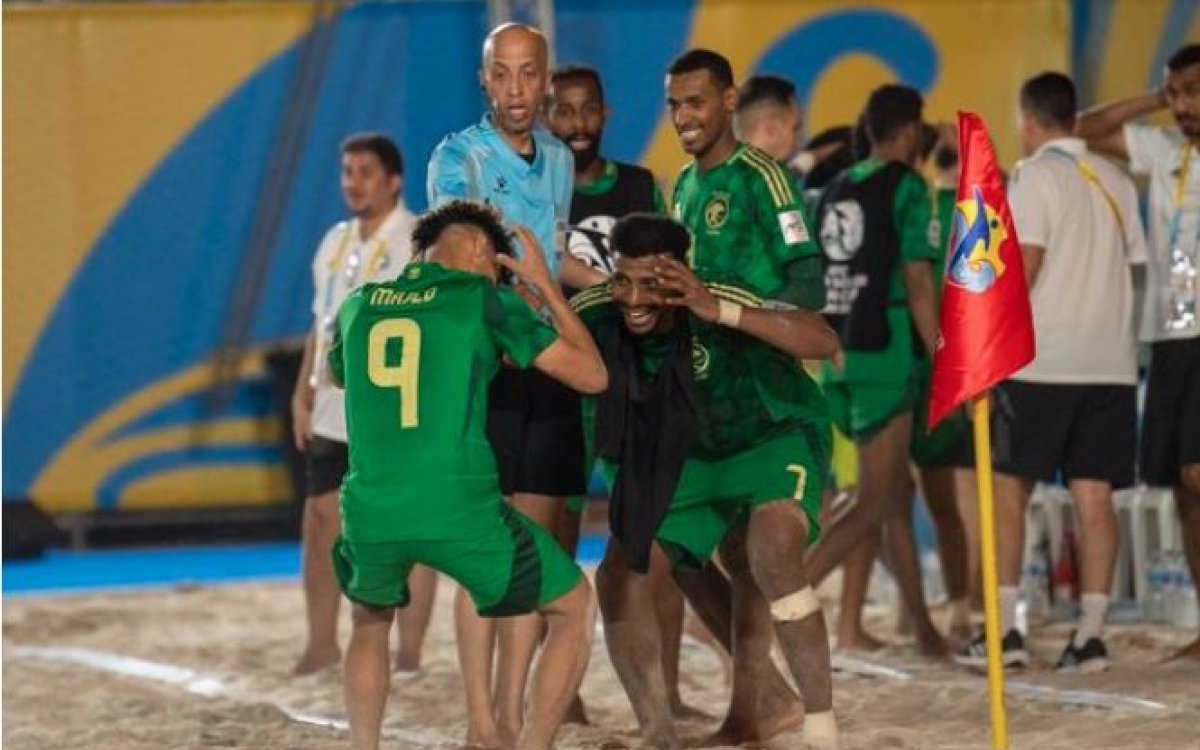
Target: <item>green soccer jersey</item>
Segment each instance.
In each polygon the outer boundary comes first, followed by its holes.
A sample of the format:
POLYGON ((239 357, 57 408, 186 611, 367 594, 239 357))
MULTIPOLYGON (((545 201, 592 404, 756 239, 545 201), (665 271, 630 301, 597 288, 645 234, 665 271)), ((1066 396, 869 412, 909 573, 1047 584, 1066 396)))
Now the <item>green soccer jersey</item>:
MULTIPOLYGON (((933 223, 936 229, 935 254, 933 268, 936 292, 940 303, 944 274, 944 266, 950 236, 953 224, 953 218, 956 200, 956 190, 952 188, 937 188, 936 193, 936 215, 933 223)), ((931 236, 935 235, 931 230, 931 236)))
POLYGON ((781 300, 813 310, 824 306, 824 287, 820 272, 820 254, 805 222, 805 210, 790 173, 763 151, 739 142, 732 155, 724 163, 702 172, 694 161, 684 168, 676 183, 673 198, 674 215, 693 235, 692 265, 703 277, 731 279, 766 299, 781 300))
MULTIPOLYGON (((887 319, 891 335, 888 344, 878 351, 862 351, 847 349, 844 353, 844 368, 837 370, 826 364, 823 376, 834 382, 861 382, 890 383, 909 380, 913 375, 919 346, 906 303, 907 297, 903 265, 915 262, 938 262, 938 254, 933 245, 934 226, 929 189, 926 182, 917 172, 908 169, 897 184, 891 206, 891 218, 899 243, 899 260, 889 282, 889 297, 893 304, 887 310, 887 319)), ((880 159, 869 158, 851 166, 848 178, 853 182, 863 182, 888 164, 880 159)))
MULTIPOLYGON (((785 354, 752 337, 729 328, 707 323, 691 317, 693 371, 697 403, 697 434, 689 457, 711 460, 724 458, 748 449, 790 429, 828 429, 828 413, 825 400, 818 387, 801 366, 785 354)), ((624 320, 604 284, 577 294, 573 304, 603 350, 608 339, 619 332, 624 320)), ((668 334, 652 334, 635 339, 640 368, 648 375, 654 375, 671 348, 668 334)), ((733 284, 711 284, 710 289, 720 298, 750 306, 761 306, 763 300, 733 284)))
POLYGON ((480 275, 453 270, 431 263, 410 264, 394 282, 364 285, 346 300, 339 312, 334 345, 329 354, 331 373, 344 384, 349 443, 349 469, 342 486, 342 510, 346 536, 363 542, 450 538, 483 520, 495 520, 485 511, 501 502, 494 456, 485 432, 488 388, 504 354, 524 368, 557 337, 553 329, 541 320, 516 293, 480 275))

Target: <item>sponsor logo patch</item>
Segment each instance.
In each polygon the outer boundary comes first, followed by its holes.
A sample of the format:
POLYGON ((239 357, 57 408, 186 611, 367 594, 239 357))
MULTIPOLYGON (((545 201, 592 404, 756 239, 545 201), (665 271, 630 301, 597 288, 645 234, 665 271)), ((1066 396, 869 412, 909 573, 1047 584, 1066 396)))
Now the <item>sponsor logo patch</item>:
POLYGON ((809 233, 800 212, 795 209, 778 214, 778 218, 782 234, 787 244, 799 244, 809 240, 809 233))

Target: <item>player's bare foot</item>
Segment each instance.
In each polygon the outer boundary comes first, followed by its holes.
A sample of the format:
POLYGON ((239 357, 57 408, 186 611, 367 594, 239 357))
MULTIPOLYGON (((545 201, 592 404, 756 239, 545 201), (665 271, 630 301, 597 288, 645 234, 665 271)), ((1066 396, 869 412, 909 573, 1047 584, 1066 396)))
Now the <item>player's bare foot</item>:
POLYGON ((563 724, 574 724, 584 726, 592 725, 588 718, 585 706, 581 699, 577 694, 568 707, 563 719, 563 724))
POLYGON ((679 750, 681 745, 677 738, 671 733, 658 733, 649 735, 642 739, 638 746, 638 750, 679 750))
POLYGON ((916 644, 918 652, 923 656, 927 658, 941 660, 949 660, 951 653, 951 649, 945 638, 936 632, 918 637, 916 644))
POLYGON ((838 635, 836 651, 841 652, 852 652, 869 653, 876 652, 884 648, 886 644, 863 630, 859 630, 838 635))
POLYGON ((756 722, 729 715, 715 732, 698 743, 695 747, 732 746, 751 745, 765 742, 781 734, 797 729, 802 725, 804 716, 803 707, 798 701, 794 701, 781 711, 766 714, 756 722))
POLYGON ((676 695, 671 700, 671 712, 674 719, 678 721, 710 721, 715 717, 697 708, 687 705, 680 696, 676 695))
POLYGON ((1167 661, 1188 660, 1200 660, 1200 637, 1198 639, 1187 645, 1182 648, 1169 657, 1167 661))
POLYGON ((341 663, 341 651, 336 647, 329 649, 316 649, 309 647, 293 667, 292 672, 293 676, 300 676, 312 674, 337 665, 341 663))
POLYGON ((469 731, 465 741, 457 750, 510 750, 515 746, 515 742, 506 742, 499 731, 489 732, 477 732, 469 731))

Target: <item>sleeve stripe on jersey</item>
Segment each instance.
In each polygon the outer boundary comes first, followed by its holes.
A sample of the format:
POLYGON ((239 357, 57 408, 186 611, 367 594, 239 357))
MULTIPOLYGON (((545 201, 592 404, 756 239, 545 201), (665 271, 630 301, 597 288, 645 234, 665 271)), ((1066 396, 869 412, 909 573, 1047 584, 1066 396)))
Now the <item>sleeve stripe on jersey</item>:
POLYGON ((570 301, 572 308, 578 313, 586 309, 602 304, 610 302, 612 298, 607 284, 602 284, 591 287, 580 292, 573 297, 570 301))
POLYGON ((763 303, 762 299, 748 291, 740 287, 714 283, 705 284, 716 297, 753 307, 762 307, 763 303))
POLYGON ((769 186, 777 209, 795 202, 789 179, 780 166, 769 157, 753 149, 747 149, 743 154, 746 161, 757 170, 769 186))
POLYGON ((791 186, 790 180, 779 165, 768 157, 749 148, 742 152, 742 158, 756 170, 767 184, 777 209, 796 202, 791 186))

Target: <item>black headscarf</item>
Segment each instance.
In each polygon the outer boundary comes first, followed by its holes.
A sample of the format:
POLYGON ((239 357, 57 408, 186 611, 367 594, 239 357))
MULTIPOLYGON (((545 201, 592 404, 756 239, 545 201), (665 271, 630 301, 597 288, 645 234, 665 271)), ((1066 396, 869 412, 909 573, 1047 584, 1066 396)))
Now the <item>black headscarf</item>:
POLYGON ((674 494, 694 437, 696 423, 691 338, 686 312, 680 311, 667 356, 655 375, 643 374, 634 337, 617 315, 607 324, 613 327, 603 339, 602 355, 609 373, 609 388, 596 401, 596 449, 598 456, 618 466, 610 503, 610 529, 626 549, 632 569, 644 574, 648 569, 651 547, 674 494))

